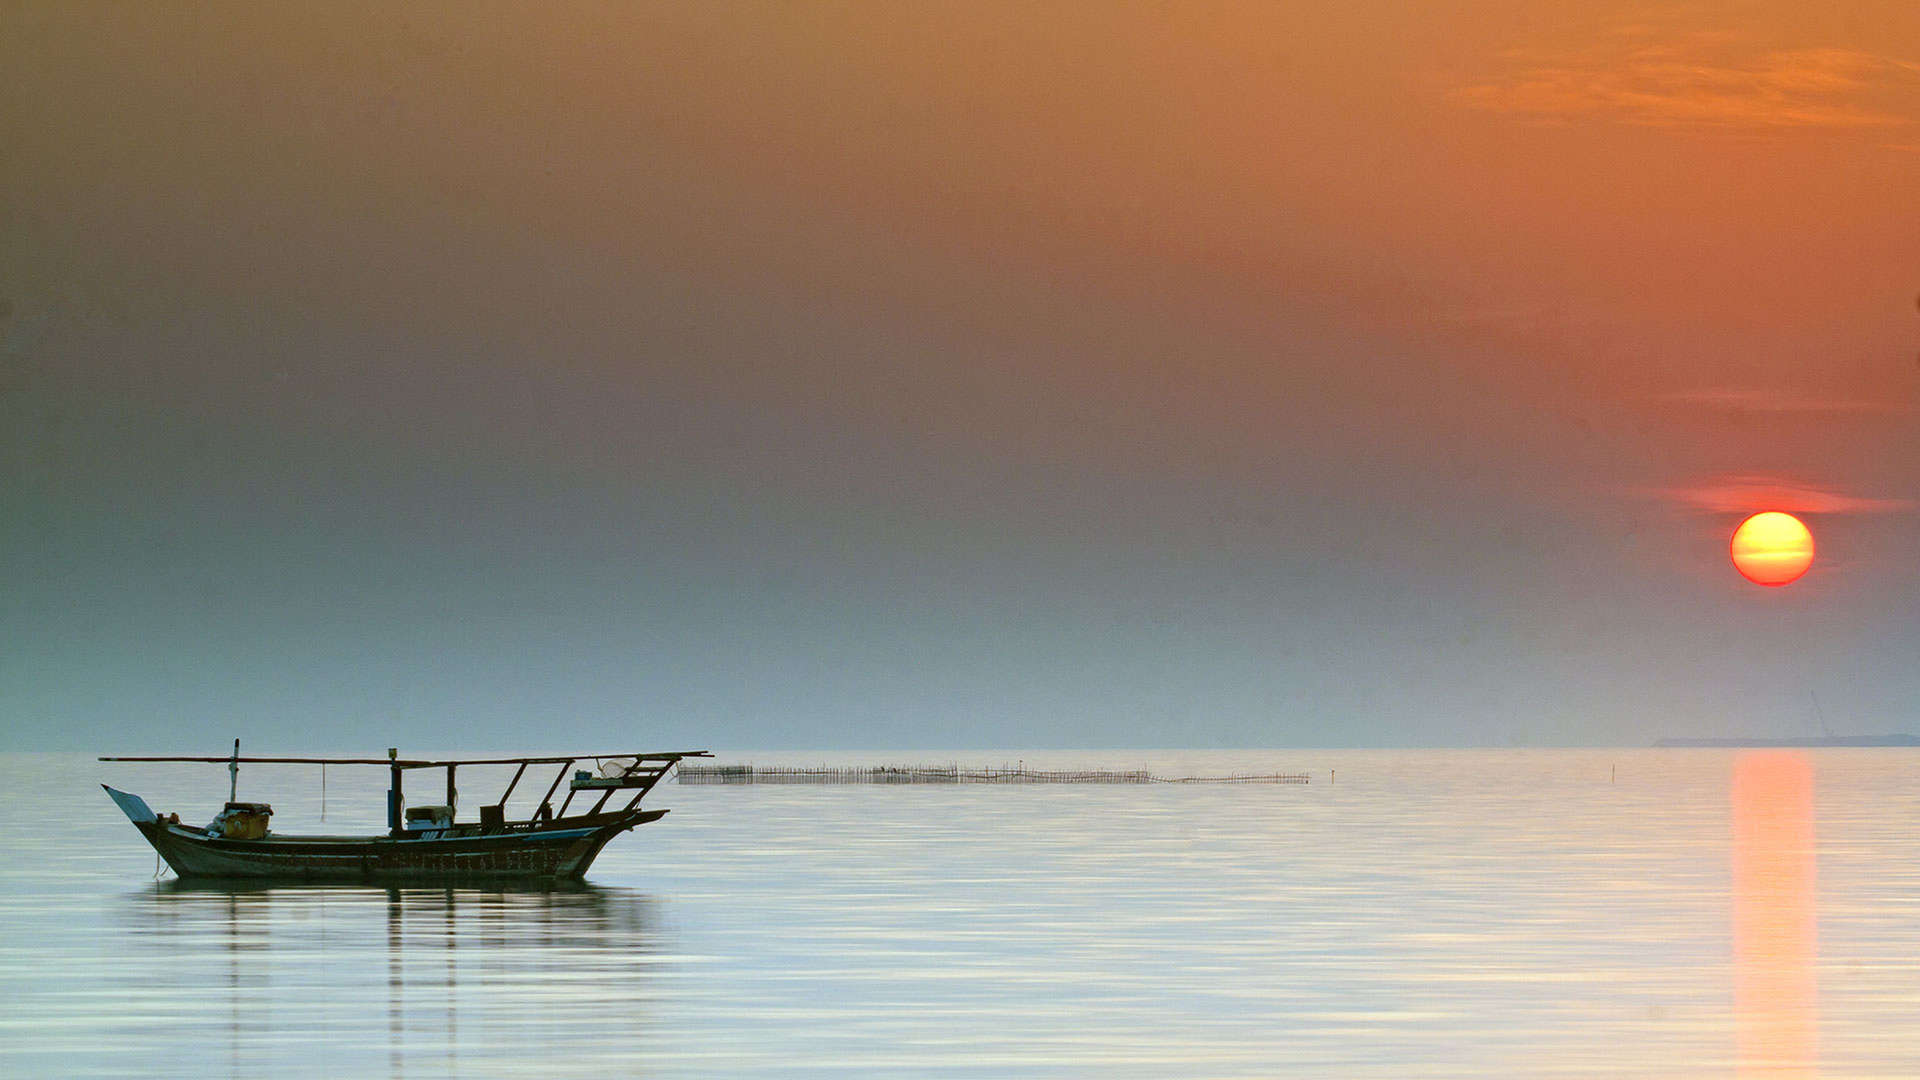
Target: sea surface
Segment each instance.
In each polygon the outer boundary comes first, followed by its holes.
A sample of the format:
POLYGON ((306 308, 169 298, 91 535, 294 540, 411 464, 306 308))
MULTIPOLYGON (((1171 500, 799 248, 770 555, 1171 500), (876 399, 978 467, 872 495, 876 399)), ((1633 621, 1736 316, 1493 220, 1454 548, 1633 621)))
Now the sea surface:
MULTIPOLYGON (((1160 751, 723 754, 719 760, 765 764, 932 763, 1147 769, 1164 776, 1307 771, 1310 784, 661 786, 647 801, 674 812, 612 843, 580 888, 195 887, 155 876, 155 856, 97 786, 107 780, 189 820, 209 818, 228 794, 224 766, 102 764, 82 755, 0 755, 8 823, 0 843, 0 1074, 8 1077, 1912 1077, 1920 1074, 1920 749, 1602 751, 1160 751)), ((278 832, 383 829, 384 770, 331 768, 305 766, 243 767, 239 797, 273 803, 278 832)), ((477 773, 460 784, 466 815, 504 786, 507 774, 477 773)))

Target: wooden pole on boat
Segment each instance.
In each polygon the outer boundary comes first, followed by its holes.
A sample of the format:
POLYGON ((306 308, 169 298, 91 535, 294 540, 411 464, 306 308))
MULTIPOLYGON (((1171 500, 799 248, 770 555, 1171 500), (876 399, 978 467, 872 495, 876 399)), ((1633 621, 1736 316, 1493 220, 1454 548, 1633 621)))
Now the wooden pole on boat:
POLYGON ((551 818, 550 798, 557 789, 576 759, 567 759, 561 768, 547 791, 543 796, 535 812, 535 820, 539 819, 544 811, 547 817, 551 818))
POLYGON ((500 803, 503 809, 517 784, 527 769, 527 763, 522 761, 519 766, 501 798, 500 803))
POLYGON ((237 781, 240 741, 237 737, 234 741, 232 756, 229 762, 230 786, 229 803, 237 801, 237 781))
POLYGON ((397 760, 397 748, 389 748, 389 755, 391 778, 389 797, 389 818, 390 834, 397 839, 402 835, 402 818, 403 814, 402 799, 402 769, 397 760))

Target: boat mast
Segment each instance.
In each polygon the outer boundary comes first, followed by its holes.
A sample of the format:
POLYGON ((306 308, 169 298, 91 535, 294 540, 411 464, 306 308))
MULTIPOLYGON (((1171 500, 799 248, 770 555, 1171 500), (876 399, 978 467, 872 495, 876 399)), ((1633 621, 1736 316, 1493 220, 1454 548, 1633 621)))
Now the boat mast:
POLYGON ((240 740, 235 738, 232 756, 229 762, 230 786, 229 803, 237 801, 237 780, 239 756, 239 748, 240 740))
POLYGON ((391 776, 391 784, 389 794, 389 816, 390 836, 398 838, 403 834, 402 821, 403 815, 402 768, 397 759, 397 748, 389 747, 389 757, 391 776))

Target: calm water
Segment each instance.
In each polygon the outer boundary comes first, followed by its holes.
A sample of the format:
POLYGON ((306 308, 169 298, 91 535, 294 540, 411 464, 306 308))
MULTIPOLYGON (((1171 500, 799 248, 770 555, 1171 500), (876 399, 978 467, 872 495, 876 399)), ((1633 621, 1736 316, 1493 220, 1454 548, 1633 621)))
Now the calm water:
MULTIPOLYGON (((1149 766, 1162 775, 1311 770, 1310 786, 662 787, 650 801, 675 813, 612 844, 581 889, 549 891, 330 887, 221 891, 153 881, 154 856, 94 784, 108 779, 188 818, 207 818, 226 794, 222 767, 105 765, 77 755, 0 756, 11 824, 0 849, 0 1073, 9 1076, 903 1076, 1172 1077, 1759 1076, 1914 1077, 1920 1061, 1920 751, 1753 752, 1555 751, 728 755, 727 760, 1149 766)), ((281 831, 319 828, 318 769, 262 766, 242 771, 241 797, 274 802, 281 831)), ((329 769, 325 830, 383 827, 379 770, 329 769)), ((462 773, 466 803, 477 806, 505 781, 462 773)))

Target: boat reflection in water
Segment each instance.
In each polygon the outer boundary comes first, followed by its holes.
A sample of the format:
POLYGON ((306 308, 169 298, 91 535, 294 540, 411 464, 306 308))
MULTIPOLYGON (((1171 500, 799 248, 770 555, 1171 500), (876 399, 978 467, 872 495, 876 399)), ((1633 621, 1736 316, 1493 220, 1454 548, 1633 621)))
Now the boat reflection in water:
POLYGON ((1731 785, 1734 993, 1739 1071, 1741 1076, 1812 1077, 1816 1072, 1818 1058, 1817 929, 1817 885, 1812 764, 1805 753, 1787 750, 1742 752, 1735 760, 1731 785))
POLYGON ((652 901, 640 893, 576 883, 517 890, 215 883, 175 880, 156 885, 146 910, 155 924, 141 938, 199 968, 197 981, 214 1000, 203 1000, 201 1051, 211 1051, 223 1041, 230 1075, 249 1075, 296 1058, 341 1075, 458 1075, 504 1061, 525 1061, 530 1046, 565 1047, 570 1069, 597 1059, 616 1072, 636 1068, 657 951, 652 930, 652 901))

